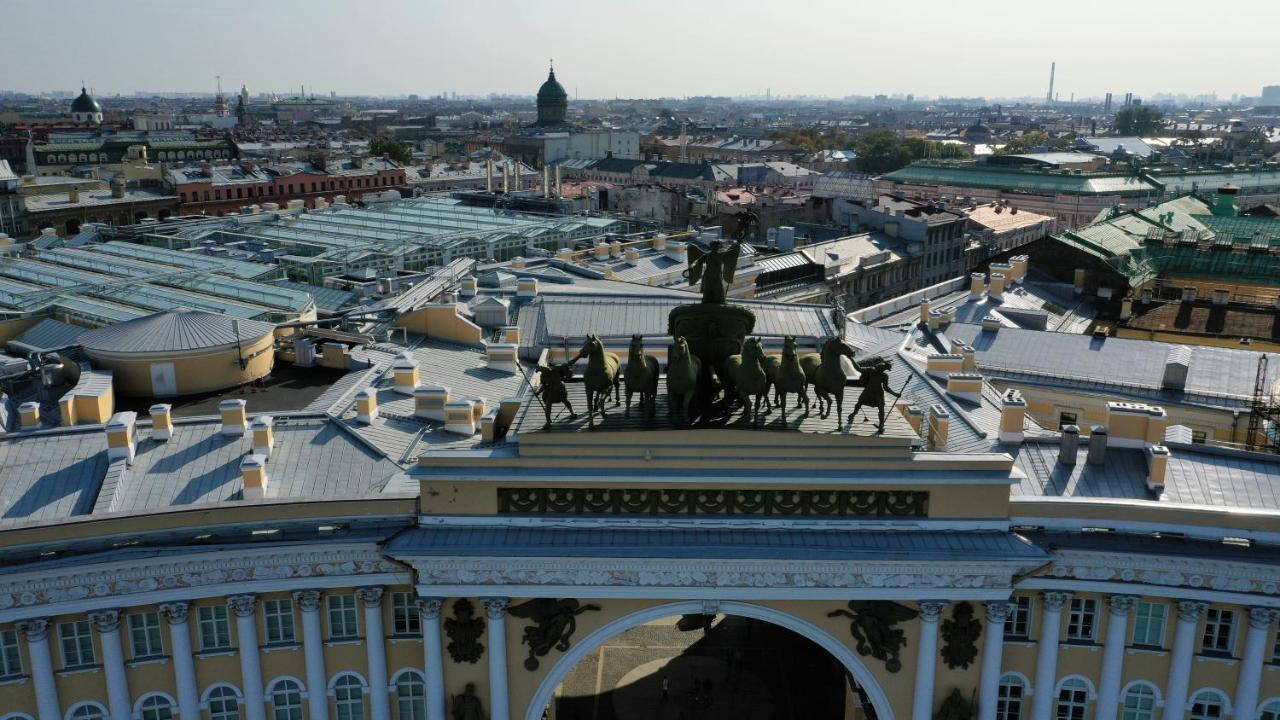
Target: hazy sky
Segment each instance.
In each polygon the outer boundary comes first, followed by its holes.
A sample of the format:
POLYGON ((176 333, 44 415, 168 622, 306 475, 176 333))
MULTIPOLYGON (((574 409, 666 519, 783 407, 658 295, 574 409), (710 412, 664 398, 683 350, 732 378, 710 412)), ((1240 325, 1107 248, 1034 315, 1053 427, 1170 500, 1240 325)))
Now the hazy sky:
POLYGON ((1280 0, 1242 0, 1217 4, 1200 0, 1044 2, 1040 0, 732 0, 519 0, 204 0, 198 3, 184 0, 2 0, 6 70, 0 88, 24 91, 71 89, 83 81, 100 94, 211 90, 219 73, 227 90, 246 84, 251 92, 335 91, 341 94, 534 93, 552 56, 567 92, 584 97, 648 97, 702 94, 808 94, 829 96, 905 92, 927 95, 1043 96, 1047 88, 1050 62, 1056 60, 1059 98, 1119 93, 1258 94, 1262 85, 1280 83, 1280 47, 1274 37, 1280 22, 1280 0))

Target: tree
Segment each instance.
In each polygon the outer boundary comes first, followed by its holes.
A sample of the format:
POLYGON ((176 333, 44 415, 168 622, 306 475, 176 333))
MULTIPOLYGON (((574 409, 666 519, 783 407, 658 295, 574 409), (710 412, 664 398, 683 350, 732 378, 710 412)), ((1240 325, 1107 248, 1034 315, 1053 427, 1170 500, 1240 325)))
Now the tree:
POLYGON ((1145 136, 1155 134, 1162 126, 1163 115, 1157 108, 1146 106, 1135 105, 1124 108, 1116 114, 1115 123, 1115 128, 1118 134, 1128 136, 1145 136))
POLYGON ((876 174, 890 173, 907 165, 913 160, 911 149, 890 130, 877 130, 862 135, 856 140, 857 164, 859 169, 864 172, 876 174))
POLYGON ((409 146, 389 138, 379 137, 370 141, 369 148, 370 155, 383 156, 402 164, 408 164, 412 162, 412 151, 409 146))

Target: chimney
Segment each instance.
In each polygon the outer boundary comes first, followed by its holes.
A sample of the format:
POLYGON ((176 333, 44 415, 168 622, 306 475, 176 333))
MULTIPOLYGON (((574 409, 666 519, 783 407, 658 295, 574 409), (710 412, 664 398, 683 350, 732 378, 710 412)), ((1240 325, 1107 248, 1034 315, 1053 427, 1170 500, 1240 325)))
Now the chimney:
POLYGON ((542 192, 543 198, 549 198, 551 193, 550 180, 550 167, 544 164, 543 169, 542 192))
POLYGON ((371 387, 365 387, 359 391, 356 396, 356 402, 357 420, 361 423, 366 424, 370 424, 377 418, 379 413, 378 408, 377 391, 371 387))
POLYGON ((945 376, 951 373, 963 372, 963 356, 956 354, 939 354, 930 354, 927 359, 926 371, 928 375, 941 376, 945 376))
POLYGON ((609 244, 605 242, 600 242, 595 246, 594 251, 595 258, 598 260, 607 260, 609 256, 610 248, 609 244))
POLYGON ((1181 298, 1182 302, 1195 302, 1197 298, 1197 289, 1194 287, 1183 287, 1182 289, 1181 298))
POLYGON ((993 333, 998 332, 1002 325, 1000 321, 993 317, 983 318, 981 325, 982 332, 991 332, 993 333))
POLYGON ((516 293, 516 298, 535 298, 538 294, 538 282, 537 278, 520 278, 517 280, 516 293))
POLYGON ((518 256, 513 258, 511 262, 511 269, 524 269, 527 267, 527 263, 526 259, 522 256, 518 256))
POLYGON ((556 254, 556 259, 567 262, 571 262, 573 260, 574 252, 571 248, 560 248, 556 254))
POLYGON ((477 430, 476 403, 469 399, 446 402, 444 407, 445 425, 444 429, 448 432, 464 435, 473 435, 477 430))
POLYGON ((1074 269, 1073 287, 1074 294, 1083 294, 1086 283, 1086 270, 1083 268, 1078 268, 1074 269))
POLYGON ((135 429, 136 425, 136 412, 127 411, 115 413, 105 425, 108 456, 109 460, 124 459, 131 464, 134 459, 136 451, 135 429))
POLYGON ((240 467, 243 483, 242 498, 247 501, 259 501, 264 498, 268 483, 267 468, 267 458, 259 454, 249 454, 243 457, 240 467))
POLYGON ((1025 255, 1019 255, 1010 258, 1009 263, 1012 269, 1011 282, 1016 284, 1024 281, 1029 269, 1029 256, 1025 255))
POLYGON ((999 437, 999 442, 1010 443, 1021 443, 1024 438, 1024 427, 1026 407, 1026 403, 1021 393, 1014 389, 1007 389, 1001 397, 1001 411, 999 437))
POLYGON ((247 422, 246 407, 246 401, 242 399, 228 399, 219 402, 219 411, 221 418, 221 434, 225 436, 241 436, 245 434, 247 422))
POLYGON ((413 396, 420 383, 419 363, 407 352, 402 352, 393 363, 393 387, 396 392, 404 395, 413 396))
POLYGON ((942 404, 935 404, 930 409, 930 419, 928 429, 928 443, 930 448, 936 450, 944 450, 948 440, 951 417, 949 412, 942 404))
POLYGON ((555 195, 556 199, 563 199, 561 183, 561 165, 557 164, 554 169, 554 181, 555 195))
POLYGON ((946 392, 950 395, 970 402, 977 403, 981 402, 982 376, 976 373, 962 372, 952 372, 947 376, 946 392))
POLYGON ((450 397, 450 388, 443 386, 431 385, 416 388, 413 393, 415 404, 414 416, 445 423, 446 418, 445 409, 450 397))
POLYGON ((905 418, 910 425, 917 436, 921 434, 921 429, 924 424, 925 416, 924 411, 915 405, 909 405, 902 411, 905 418))
POLYGON ((962 357, 962 369, 967 372, 977 372, 976 361, 976 350, 970 345, 962 345, 960 353, 962 357))
POLYGON ((930 301, 926 299, 920 303, 919 310, 919 324, 928 326, 930 317, 930 301))
POLYGON ((1104 465, 1106 457, 1106 451, 1108 444, 1108 432, 1106 427, 1101 425, 1093 425, 1091 429, 1088 446, 1087 459, 1087 464, 1092 465, 1104 465))
POLYGON ((269 415, 261 415, 254 419, 251 424, 253 453, 257 455, 261 455, 269 459, 274 445, 273 417, 269 415))
POLYGON ((1164 491, 1167 468, 1170 456, 1170 451, 1166 446, 1158 444, 1148 447, 1145 451, 1148 468, 1147 486, 1149 490, 1158 495, 1164 491))
POLYGON ((459 295, 462 297, 472 297, 477 294, 478 286, 478 280, 473 276, 468 276, 461 279, 459 295))
POLYGON ((1061 430, 1061 437, 1058 461, 1063 464, 1068 465, 1076 465, 1079 440, 1079 428, 1075 425, 1066 425, 1061 430))
POLYGON ((40 414, 40 406, 38 402, 28 401, 19 405, 20 428, 24 430, 38 429, 41 425, 40 414))
POLYGON ((678 262, 682 262, 686 260, 687 256, 687 244, 679 242, 668 242, 666 249, 666 253, 668 257, 678 262))
POLYGON ((664 233, 658 233, 652 240, 652 249, 660 253, 665 252, 667 243, 667 235, 664 233))
POLYGON ((492 159, 486 159, 486 193, 493 193, 493 175, 494 165, 492 159))
POLYGON ((1168 390, 1184 392, 1192 357, 1192 349, 1185 345, 1178 345, 1170 348, 1166 354, 1164 370, 1161 387, 1168 390))
POLYGON ((76 187, 74 187, 69 190, 68 195, 68 199, 69 203, 73 204, 77 204, 81 201, 80 194, 80 190, 76 187))
POLYGON ((1002 301, 1005 288, 1006 276, 1001 273, 992 273, 990 277, 991 281, 988 296, 991 300, 1002 301))
POLYGON ((158 441, 167 441, 173 437, 174 429, 170 404, 160 403, 151 406, 149 410, 152 426, 151 438, 158 441))
POLYGON ((610 245, 610 253, 612 257, 619 258, 623 256, 622 243, 618 240, 614 240, 610 245))
POLYGON ((1216 306, 1224 306, 1229 304, 1230 291, 1226 289, 1214 289, 1212 296, 1212 304, 1216 306))
POLYGON ((122 180, 118 182, 114 180, 110 184, 112 198, 117 199, 125 198, 125 191, 126 187, 124 182, 122 180))
POLYGON ((497 423, 499 411, 495 408, 485 413, 480 420, 480 425, 481 441, 485 443, 491 443, 498 439, 497 433, 498 423, 497 423))
POLYGON ((1107 426, 1110 432, 1109 444, 1120 447, 1143 448, 1163 442, 1164 432, 1168 425, 1168 417, 1163 408, 1139 403, 1117 402, 1107 402, 1107 426))
POLYGON ((486 347, 486 368, 500 372, 514 374, 519 371, 517 354, 518 350, 518 345, 510 343, 488 343, 486 347))
POLYGON ((636 263, 639 259, 639 251, 633 247, 625 248, 624 255, 624 259, 631 263, 636 263))
POLYGON ((1119 319, 1123 321, 1129 320, 1133 314, 1132 310, 1133 306, 1133 302, 1132 298, 1127 297, 1122 300, 1119 316, 1119 319))
POLYGON ((969 299, 976 300, 980 298, 985 291, 986 284, 985 282, 986 276, 982 273, 972 273, 970 277, 971 281, 969 299))

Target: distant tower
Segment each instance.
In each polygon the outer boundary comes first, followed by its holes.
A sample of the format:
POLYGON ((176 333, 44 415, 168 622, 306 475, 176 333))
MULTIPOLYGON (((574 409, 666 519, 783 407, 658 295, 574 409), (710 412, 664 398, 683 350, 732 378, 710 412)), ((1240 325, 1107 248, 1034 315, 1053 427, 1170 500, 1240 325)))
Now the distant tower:
POLYGON ((1054 86, 1056 70, 1056 61, 1051 62, 1051 68, 1048 91, 1046 97, 1047 102, 1053 103, 1054 99, 1054 86))
POLYGON ((249 102, 249 94, 246 86, 242 83, 242 87, 239 93, 240 100, 243 104, 247 106, 249 102))
POLYGON ((1104 113, 1108 114, 1111 112, 1112 108, 1113 97, 1111 92, 1107 92, 1105 96, 1104 109, 1104 113))
POLYGON ((215 98, 215 116, 224 117, 229 114, 229 107, 221 87, 220 75, 216 76, 217 90, 215 98))
POLYGON ((537 94, 536 104, 537 108, 537 125, 542 126, 559 125, 565 123, 567 114, 567 93, 563 87, 557 80, 552 65, 547 79, 540 88, 537 94))
POLYGON ((90 96, 82 84, 82 92, 72 103, 70 109, 73 121, 77 124, 100 125, 103 120, 103 112, 99 103, 90 96))

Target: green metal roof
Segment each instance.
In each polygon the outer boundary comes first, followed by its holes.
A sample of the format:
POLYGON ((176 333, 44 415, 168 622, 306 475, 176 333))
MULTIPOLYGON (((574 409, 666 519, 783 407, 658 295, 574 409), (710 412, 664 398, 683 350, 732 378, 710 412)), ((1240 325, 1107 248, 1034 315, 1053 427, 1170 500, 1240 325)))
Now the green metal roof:
POLYGON ((960 187, 987 188, 1032 194, 1113 195, 1139 195, 1160 193, 1159 187, 1145 178, 1135 175, 1120 174, 1049 172, 986 167, 975 164, 961 164, 916 163, 886 175, 884 179, 899 183, 945 185, 960 187))

